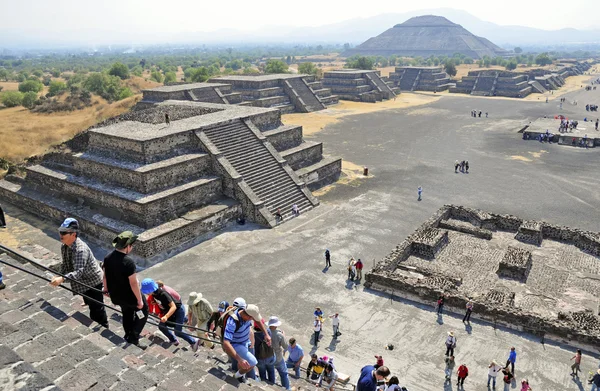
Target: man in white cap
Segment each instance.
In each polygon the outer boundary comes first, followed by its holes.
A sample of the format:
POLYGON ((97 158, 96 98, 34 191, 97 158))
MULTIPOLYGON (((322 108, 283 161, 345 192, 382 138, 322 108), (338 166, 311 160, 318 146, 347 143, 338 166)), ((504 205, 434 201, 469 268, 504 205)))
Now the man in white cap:
POLYGON ((230 313, 225 313, 223 337, 223 349, 231 358, 237 362, 238 369, 235 375, 239 382, 244 383, 246 379, 245 375, 252 370, 256 366, 258 362, 254 355, 249 351, 250 339, 250 335, 253 321, 257 322, 260 328, 264 333, 264 340, 270 347, 271 343, 271 339, 262 320, 258 307, 253 304, 246 305, 245 300, 239 298, 234 301, 234 305, 238 308, 230 313))
POLYGON ((267 325, 271 331, 272 341, 272 347, 276 356, 275 368, 276 368, 280 377, 282 387, 287 390, 291 390, 286 364, 284 358, 284 353, 288 348, 288 344, 283 331, 278 329, 282 322, 275 316, 271 316, 268 321, 267 325))
MULTIPOLYGON (((213 312, 213 309, 211 305, 207 300, 203 298, 202 294, 198 292, 192 292, 189 294, 188 305, 188 325, 198 327, 208 331, 207 323, 213 312)), ((197 336, 205 339, 202 344, 207 348, 214 349, 214 344, 209 340, 209 333, 197 329, 197 336)))

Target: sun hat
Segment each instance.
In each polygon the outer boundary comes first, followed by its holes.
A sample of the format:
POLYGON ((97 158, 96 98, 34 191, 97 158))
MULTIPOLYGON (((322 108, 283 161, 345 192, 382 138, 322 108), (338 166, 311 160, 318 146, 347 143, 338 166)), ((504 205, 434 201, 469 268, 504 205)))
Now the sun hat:
POLYGON ((454 332, 453 331, 449 331, 448 334, 450 336, 454 336, 454 332))
POLYGON ((144 294, 150 294, 152 293, 158 289, 158 285, 154 280, 150 278, 145 278, 141 283, 141 292, 144 294))
POLYGON ((267 325, 270 327, 272 326, 274 327, 278 327, 283 323, 275 316, 271 316, 268 321, 267 325))
POLYGON ((255 321, 260 322, 262 321, 262 318, 259 312, 259 308, 255 305, 254 304, 251 304, 247 305, 245 309, 244 309, 247 314, 252 317, 255 321))
POLYGON ((79 224, 77 220, 73 218, 68 218, 63 221, 59 228, 59 232, 66 233, 74 232, 78 232, 79 230, 79 224))
POLYGON ((201 301, 202 297, 203 297, 201 293, 193 292, 189 293, 188 306, 194 306, 198 304, 201 301))
POLYGON ((113 247, 117 248, 118 249, 123 249, 132 244, 137 240, 138 236, 136 235, 131 231, 124 231, 119 234, 112 242, 113 247))

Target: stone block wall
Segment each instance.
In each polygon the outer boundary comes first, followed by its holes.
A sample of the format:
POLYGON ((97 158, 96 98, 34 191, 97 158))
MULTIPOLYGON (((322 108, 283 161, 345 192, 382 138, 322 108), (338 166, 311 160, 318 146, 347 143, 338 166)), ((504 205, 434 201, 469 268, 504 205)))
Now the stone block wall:
POLYGON ((532 256, 530 251, 512 246, 509 246, 498 266, 497 274, 500 276, 509 278, 524 282, 526 281, 532 264, 532 256))
POLYGON ((433 259, 438 252, 445 247, 448 242, 448 231, 435 228, 430 228, 419 233, 413 238, 412 249, 413 254, 429 259, 433 259))

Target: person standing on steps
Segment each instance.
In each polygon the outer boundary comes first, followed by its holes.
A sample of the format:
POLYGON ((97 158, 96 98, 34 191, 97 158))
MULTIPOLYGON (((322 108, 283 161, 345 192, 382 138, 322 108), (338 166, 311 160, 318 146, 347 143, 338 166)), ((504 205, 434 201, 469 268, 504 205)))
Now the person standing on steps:
POLYGON ((507 360, 505 368, 509 368, 508 367, 510 363, 512 375, 513 374, 514 374, 517 355, 515 348, 516 347, 511 347, 509 354, 509 356, 507 360))
POLYGON ((166 112, 165 115, 165 122, 167 126, 170 126, 170 117, 168 112, 166 112))
POLYGON ((127 255, 131 253, 134 244, 138 237, 130 231, 125 231, 120 234, 114 239, 112 244, 115 249, 105 257, 102 265, 104 272, 104 292, 108 294, 112 302, 120 307, 122 312, 122 316, 123 328, 125 332, 125 340, 129 343, 145 349, 139 342, 139 336, 145 325, 148 317, 148 306, 144 296, 141 293, 139 283, 136 272, 136 266, 134 261, 127 255))
MULTIPOLYGON (((59 228, 60 240, 62 244, 61 249, 62 260, 60 273, 67 277, 70 285, 75 294, 82 295, 85 303, 90 308, 90 318, 104 327, 109 328, 108 321, 103 301, 103 273, 99 263, 95 258, 89 246, 79 238, 79 224, 77 220, 73 218, 66 218, 59 228)), ((57 276, 51 279, 50 285, 56 287, 62 284, 66 279, 60 276, 57 276)))
POLYGON ((300 378, 300 371, 302 362, 304 355, 304 351, 302 347, 296 342, 295 338, 289 338, 289 345, 287 350, 289 354, 286 363, 287 368, 294 368, 294 374, 296 378, 300 378))
POLYGON ((275 368, 279 375, 282 387, 290 391, 290 383, 288 375, 286 363, 284 359, 284 355, 289 346, 283 331, 282 331, 277 328, 281 325, 281 321, 275 316, 271 316, 267 322, 267 326, 271 333, 272 342, 271 345, 276 355, 275 368))
MULTIPOLYGON (((208 331, 208 321, 211 317, 213 312, 213 308, 209 302, 205 299, 201 293, 197 292, 190 292, 188 300, 188 325, 197 327, 208 331)), ((211 341, 208 333, 200 330, 196 330, 197 336, 206 339, 200 343, 207 348, 214 349, 215 345, 211 341)))
POLYGON ((331 266, 331 257, 329 249, 327 249, 325 250, 325 254, 326 268, 332 267, 331 266))
POLYGON ((473 303, 470 299, 466 304, 466 312, 463 318, 463 323, 467 322, 470 323, 470 318, 473 308, 473 303))

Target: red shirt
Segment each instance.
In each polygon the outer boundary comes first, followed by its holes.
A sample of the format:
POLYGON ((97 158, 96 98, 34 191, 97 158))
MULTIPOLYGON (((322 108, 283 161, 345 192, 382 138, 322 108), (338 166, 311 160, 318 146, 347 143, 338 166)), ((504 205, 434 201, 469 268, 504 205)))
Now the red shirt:
POLYGON ((357 261, 355 265, 358 270, 362 270, 363 268, 363 263, 361 261, 357 261))
POLYGON ((458 377, 460 377, 462 378, 467 376, 468 374, 468 369, 465 365, 461 365, 458 369, 458 377))
POLYGON ((377 358, 377 362, 376 365, 381 366, 385 365, 384 364, 383 358, 377 358))

